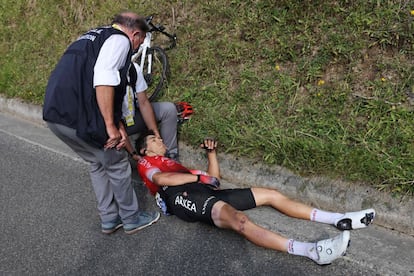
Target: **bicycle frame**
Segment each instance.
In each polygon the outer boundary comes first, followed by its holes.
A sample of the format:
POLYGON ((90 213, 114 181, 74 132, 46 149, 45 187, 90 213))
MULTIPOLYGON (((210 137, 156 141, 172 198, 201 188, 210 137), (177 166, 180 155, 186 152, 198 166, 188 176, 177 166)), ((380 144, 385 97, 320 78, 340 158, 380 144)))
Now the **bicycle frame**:
POLYGON ((176 42, 177 38, 175 34, 170 34, 164 31, 164 27, 160 25, 154 25, 151 21, 153 17, 154 16, 150 16, 146 18, 147 22, 148 26, 149 24, 150 29, 146 34, 146 36, 143 42, 140 46, 138 50, 134 55, 133 53, 132 60, 133 60, 141 54, 141 59, 139 65, 141 72, 145 73, 143 70, 145 62, 145 58, 147 55, 148 59, 147 61, 148 63, 148 69, 146 73, 146 74, 151 74, 152 66, 152 54, 151 52, 146 55, 148 49, 151 48, 152 38, 152 32, 156 31, 161 33, 168 37, 169 38, 171 43, 165 50, 168 50, 173 48, 176 46, 176 42))
POLYGON ((132 54, 131 60, 138 65, 148 86, 147 95, 150 101, 154 100, 158 95, 161 90, 166 84, 169 73, 169 66, 167 56, 164 51, 174 48, 176 45, 176 35, 167 33, 162 25, 155 25, 151 23, 152 16, 146 17, 146 22, 149 28, 143 41, 136 53, 132 54), (170 42, 169 46, 165 48, 157 45, 151 45, 154 43, 153 36, 154 32, 158 32, 168 37, 170 42))
POLYGON ((148 70, 147 74, 149 74, 151 73, 152 63, 152 53, 149 53, 148 56, 146 54, 148 49, 151 47, 152 33, 147 31, 146 36, 143 42, 140 46, 138 50, 134 55, 133 53, 132 60, 133 60, 140 55, 141 55, 141 59, 139 63, 138 64, 140 68, 141 71, 143 71, 145 60, 146 55, 149 58, 148 59, 148 70))

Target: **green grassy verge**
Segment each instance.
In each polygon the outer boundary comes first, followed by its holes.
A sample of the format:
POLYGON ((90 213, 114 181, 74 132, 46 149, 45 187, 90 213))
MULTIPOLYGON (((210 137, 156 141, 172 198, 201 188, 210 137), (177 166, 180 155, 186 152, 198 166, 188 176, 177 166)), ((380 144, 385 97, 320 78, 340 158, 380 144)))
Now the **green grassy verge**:
POLYGON ((14 1, 6 0, 1 2, 0 93, 8 97, 16 97, 38 104, 42 103, 46 83, 50 72, 67 45, 81 33, 92 27, 108 23, 115 12, 128 9, 155 16, 154 21, 163 23, 169 31, 178 33, 178 47, 168 52, 173 76, 163 96, 164 100, 187 101, 194 105, 196 112, 191 121, 182 128, 180 138, 194 144, 206 135, 218 137, 224 151, 239 156, 249 156, 269 164, 279 164, 303 175, 325 175, 332 178, 362 182, 399 195, 412 195, 414 191, 414 77, 414 7, 412 1, 273 1, 269 0, 187 1, 116 1, 14 1))

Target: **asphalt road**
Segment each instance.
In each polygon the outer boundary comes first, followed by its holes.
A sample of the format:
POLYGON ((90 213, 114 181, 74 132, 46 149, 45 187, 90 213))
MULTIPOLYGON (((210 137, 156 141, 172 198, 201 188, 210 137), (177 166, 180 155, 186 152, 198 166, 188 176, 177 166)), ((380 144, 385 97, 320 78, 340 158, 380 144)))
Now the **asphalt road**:
MULTIPOLYGON (((45 128, 0 112, 0 206, 1 210, 0 225, 0 275, 393 275, 414 275, 414 270, 412 262, 414 239, 374 226, 351 233, 351 245, 346 256, 327 266, 319 266, 307 259, 257 247, 231 231, 222 230, 199 223, 186 223, 173 216, 162 216, 158 223, 134 235, 127 235, 121 230, 109 236, 100 233, 100 222, 97 214, 95 198, 90 184, 87 165, 74 154, 45 128), (385 236, 394 239, 388 243, 382 241, 385 236), (390 257, 396 251, 404 253, 390 257)), ((288 218, 268 208, 260 208, 247 212, 252 219, 262 225, 291 238, 312 241, 336 235, 338 231, 331 226, 288 218)), ((133 183, 138 195, 141 208, 145 210, 158 210, 137 176, 135 174, 133 183)))

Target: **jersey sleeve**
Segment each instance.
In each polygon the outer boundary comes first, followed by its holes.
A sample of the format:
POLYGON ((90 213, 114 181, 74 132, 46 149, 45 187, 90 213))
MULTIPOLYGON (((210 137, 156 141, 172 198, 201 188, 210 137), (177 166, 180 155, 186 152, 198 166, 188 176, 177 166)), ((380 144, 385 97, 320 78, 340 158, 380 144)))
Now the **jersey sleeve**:
POLYGON ((139 174, 146 186, 149 190, 151 194, 155 195, 155 193, 159 190, 159 186, 155 184, 154 184, 152 179, 154 174, 158 172, 161 172, 160 168, 159 168, 144 158, 143 158, 138 162, 137 167, 139 174))
POLYGON ((143 158, 139 161, 138 166, 138 170, 141 177, 150 181, 150 182, 154 182, 152 178, 155 173, 160 172, 161 172, 160 168, 147 160, 148 159, 143 158))
POLYGON ((148 168, 145 172, 145 175, 149 181, 153 182, 153 179, 152 178, 155 173, 161 172, 159 168, 154 167, 149 169, 148 168))

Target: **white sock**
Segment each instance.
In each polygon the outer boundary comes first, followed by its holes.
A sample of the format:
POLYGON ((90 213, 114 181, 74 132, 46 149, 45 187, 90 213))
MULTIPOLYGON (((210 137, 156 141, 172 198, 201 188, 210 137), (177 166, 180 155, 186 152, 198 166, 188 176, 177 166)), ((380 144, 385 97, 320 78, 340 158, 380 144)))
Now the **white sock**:
POLYGON ((336 220, 343 216, 344 214, 339 213, 327 212, 322 210, 316 209, 311 210, 310 219, 312 221, 329 224, 334 224, 336 220))
POLYGON ((303 242, 296 241, 292 239, 289 239, 287 243, 287 251, 289 254, 308 257, 313 260, 318 260, 318 255, 316 251, 316 245, 315 243, 303 242))

